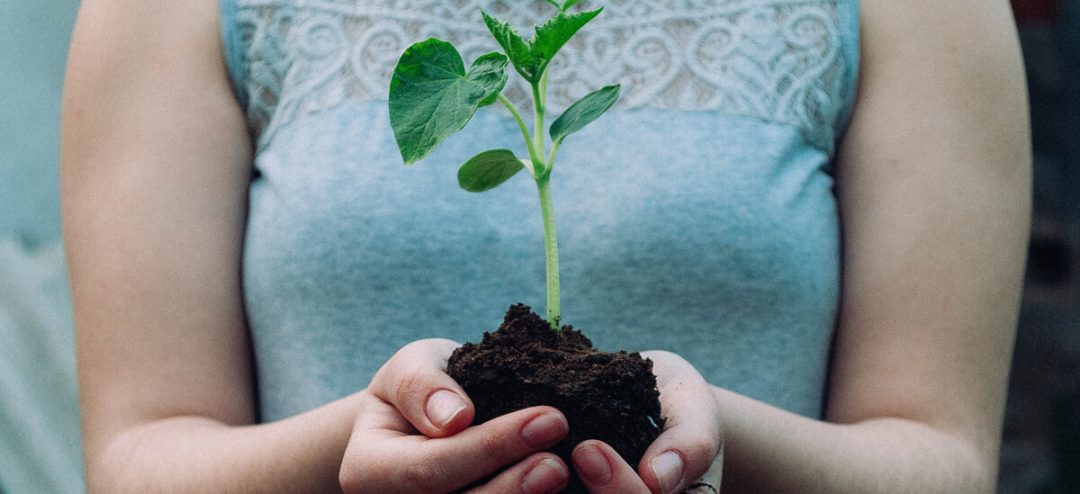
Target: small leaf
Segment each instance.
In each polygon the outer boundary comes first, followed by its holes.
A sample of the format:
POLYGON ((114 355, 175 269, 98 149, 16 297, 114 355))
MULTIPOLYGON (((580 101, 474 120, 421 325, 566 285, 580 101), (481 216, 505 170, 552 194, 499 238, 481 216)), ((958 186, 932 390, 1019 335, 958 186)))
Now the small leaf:
POLYGON ((506 67, 509 61, 503 54, 496 52, 490 52, 477 58, 470 67, 468 75, 469 80, 482 81, 487 95, 477 104, 478 108, 490 105, 496 102, 507 81, 506 67))
POLYGON ((599 89, 588 94, 573 104, 553 122, 548 131, 553 141, 560 141, 568 135, 580 130, 606 112, 615 102, 618 98, 620 90, 620 85, 616 84, 599 89))
POLYGON ((536 34, 530 45, 532 55, 540 60, 541 69, 549 63, 561 48, 573 35, 602 11, 602 7, 595 10, 571 14, 560 13, 542 25, 536 28, 536 34))
POLYGON ((510 151, 506 149, 497 149, 483 152, 470 159, 459 169, 458 176, 459 185, 464 189, 471 192, 481 192, 492 189, 509 179, 524 168, 522 162, 510 151))
POLYGON ((494 102, 506 83, 508 60, 503 54, 493 52, 483 55, 474 62, 467 73, 460 55, 452 45, 439 39, 432 38, 410 46, 402 55, 391 79, 389 95, 389 114, 396 141, 405 164, 411 164, 425 157, 447 138, 463 128, 470 120, 478 107, 494 102))
POLYGON ((539 60, 534 57, 528 43, 507 23, 490 16, 486 12, 482 12, 483 19, 492 35, 510 59, 518 73, 531 83, 536 77, 536 70, 539 65, 539 60))

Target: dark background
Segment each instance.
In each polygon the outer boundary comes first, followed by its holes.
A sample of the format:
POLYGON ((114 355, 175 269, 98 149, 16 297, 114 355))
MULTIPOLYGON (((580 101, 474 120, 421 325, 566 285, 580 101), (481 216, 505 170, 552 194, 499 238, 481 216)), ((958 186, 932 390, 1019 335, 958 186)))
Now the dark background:
POLYGON ((1000 493, 1080 493, 1080 267, 1080 95, 1080 0, 1013 0, 1026 62, 1032 114, 1035 175, 1034 215, 1027 279, 1011 379, 1000 473, 1000 493))

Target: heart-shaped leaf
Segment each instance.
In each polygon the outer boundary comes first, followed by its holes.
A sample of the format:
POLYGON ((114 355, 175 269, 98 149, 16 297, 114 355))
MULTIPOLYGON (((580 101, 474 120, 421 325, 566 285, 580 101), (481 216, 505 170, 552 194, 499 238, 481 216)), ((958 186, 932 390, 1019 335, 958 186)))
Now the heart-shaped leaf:
POLYGON ((616 84, 599 89, 588 94, 573 104, 553 122, 549 129, 550 135, 554 143, 560 141, 568 135, 580 130, 606 112, 615 102, 618 98, 621 86, 616 84))
POLYGON ((509 179, 524 168, 523 163, 510 151, 506 149, 497 149, 483 152, 470 159, 459 169, 458 176, 459 185, 464 189, 471 192, 482 192, 494 188, 509 179))
POLYGON ((447 138, 463 128, 470 120, 478 107, 494 102, 506 83, 508 59, 503 54, 494 52, 483 55, 474 62, 467 73, 460 55, 452 45, 435 37, 412 45, 402 54, 391 79, 389 95, 389 118, 398 146, 405 164, 411 164, 425 157, 447 138))

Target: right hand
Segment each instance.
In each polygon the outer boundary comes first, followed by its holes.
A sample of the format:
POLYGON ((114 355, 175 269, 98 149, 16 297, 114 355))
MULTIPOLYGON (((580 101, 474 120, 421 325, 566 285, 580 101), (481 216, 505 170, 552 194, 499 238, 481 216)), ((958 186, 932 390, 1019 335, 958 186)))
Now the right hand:
POLYGON ((341 466, 339 478, 344 493, 442 493, 456 491, 498 471, 492 480, 467 492, 476 494, 491 493, 544 494, 558 492, 566 485, 570 470, 556 455, 542 451, 562 441, 569 427, 562 413, 551 407, 533 407, 513 412, 470 428, 475 410, 465 392, 445 371, 447 357, 459 344, 448 340, 434 339, 413 342, 399 350, 376 374, 362 398, 360 408, 341 466))

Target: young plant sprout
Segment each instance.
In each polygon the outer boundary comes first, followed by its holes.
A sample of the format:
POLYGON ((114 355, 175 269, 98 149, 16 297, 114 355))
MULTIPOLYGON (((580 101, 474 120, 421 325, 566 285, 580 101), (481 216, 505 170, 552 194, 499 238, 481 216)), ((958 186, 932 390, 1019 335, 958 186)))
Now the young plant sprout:
POLYGON ((549 127, 550 150, 545 142, 544 131, 548 66, 559 50, 581 28, 600 13, 603 8, 575 13, 566 12, 580 0, 545 0, 559 10, 554 16, 536 28, 532 39, 526 41, 508 24, 483 12, 483 21, 504 52, 492 52, 479 56, 467 70, 458 51, 448 42, 433 38, 413 44, 402 55, 392 76, 389 93, 389 118, 398 146, 405 164, 412 164, 426 157, 444 140, 464 128, 478 108, 499 102, 508 110, 516 121, 524 139, 527 157, 519 157, 507 149, 494 149, 477 154, 462 165, 458 173, 459 186, 470 192, 482 192, 496 187, 524 169, 532 176, 538 189, 544 233, 547 289, 547 323, 558 332, 560 321, 559 270, 555 222, 549 183, 558 150, 565 138, 595 120, 615 103, 619 94, 619 85, 611 85, 589 93, 566 109, 549 127), (530 130, 517 107, 501 93, 507 81, 508 64, 531 86, 534 127, 530 130))

